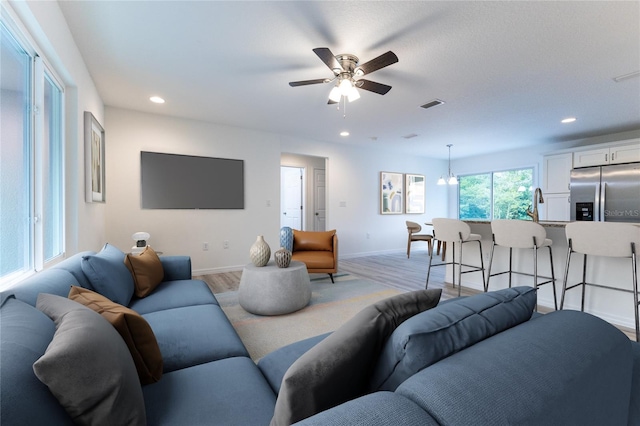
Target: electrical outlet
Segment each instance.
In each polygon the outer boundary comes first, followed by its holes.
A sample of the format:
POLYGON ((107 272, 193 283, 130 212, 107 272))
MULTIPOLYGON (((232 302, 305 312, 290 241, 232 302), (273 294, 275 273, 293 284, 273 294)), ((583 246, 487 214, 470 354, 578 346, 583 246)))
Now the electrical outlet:
POLYGON ((366 234, 366 239, 370 239, 370 234, 368 231, 366 234))
POLYGON ((266 206, 269 207, 271 206, 271 200, 266 200, 266 206))
POLYGON ((223 249, 228 249, 229 247, 229 242, 228 240, 224 240, 223 243, 223 249))
POLYGON ((208 251, 209 249, 209 243, 207 242, 203 242, 203 246, 202 247, 203 251, 208 251))

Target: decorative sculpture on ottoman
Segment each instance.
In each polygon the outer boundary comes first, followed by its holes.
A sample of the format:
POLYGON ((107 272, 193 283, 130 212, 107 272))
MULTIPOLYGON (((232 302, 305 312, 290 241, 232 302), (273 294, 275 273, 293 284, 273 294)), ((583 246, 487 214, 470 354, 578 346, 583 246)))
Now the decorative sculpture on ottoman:
POLYGON ((274 257, 276 264, 279 268, 288 268, 290 264, 292 258, 292 254, 291 251, 290 251, 285 248, 282 247, 274 253, 274 257))
POLYGON ((251 246, 250 251, 250 258, 253 264, 259 267, 265 266, 269 261, 271 255, 271 251, 269 246, 264 239, 262 235, 257 237, 256 242, 251 246))

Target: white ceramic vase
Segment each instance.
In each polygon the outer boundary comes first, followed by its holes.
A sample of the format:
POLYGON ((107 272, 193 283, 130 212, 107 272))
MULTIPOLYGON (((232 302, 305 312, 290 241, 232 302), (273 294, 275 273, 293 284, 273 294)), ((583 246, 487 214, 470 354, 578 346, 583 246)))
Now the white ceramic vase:
POLYGON ((264 239, 262 235, 257 237, 256 242, 251 246, 250 251, 250 258, 252 262, 255 266, 261 267, 267 265, 269 261, 271 255, 271 251, 269 246, 264 239))

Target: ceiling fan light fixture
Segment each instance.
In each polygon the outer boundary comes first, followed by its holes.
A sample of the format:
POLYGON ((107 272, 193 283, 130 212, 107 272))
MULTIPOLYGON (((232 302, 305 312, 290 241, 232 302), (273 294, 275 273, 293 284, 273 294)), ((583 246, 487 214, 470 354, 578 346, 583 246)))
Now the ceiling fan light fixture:
POLYGON ((438 185, 445 185, 446 183, 446 182, 442 175, 437 182, 438 185))
POLYGON ((348 94, 348 101, 351 102, 352 102, 360 98, 360 95, 356 87, 351 87, 348 94))
POLYGON ((353 87, 352 83, 349 79, 345 78, 340 81, 339 86, 340 91, 342 96, 348 96, 350 91, 353 87))
POLYGON ((338 103, 341 99, 342 94, 340 89, 338 86, 334 86, 329 95, 329 99, 334 102, 338 103))

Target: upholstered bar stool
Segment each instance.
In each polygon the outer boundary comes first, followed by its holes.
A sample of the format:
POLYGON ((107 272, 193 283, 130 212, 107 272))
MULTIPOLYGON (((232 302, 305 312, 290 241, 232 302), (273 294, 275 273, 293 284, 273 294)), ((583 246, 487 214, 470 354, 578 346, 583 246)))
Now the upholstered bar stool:
POLYGON ((553 287, 554 306, 557 311, 558 308, 554 269, 551 247, 553 243, 551 239, 546 238, 546 230, 539 224, 531 221, 498 219, 491 222, 491 226, 493 237, 493 243, 490 256, 485 292, 488 291, 490 279, 492 277, 504 274, 508 274, 508 279, 509 289, 512 285, 512 274, 524 275, 533 277, 533 287, 537 288, 541 285, 551 283, 553 287), (531 249, 533 254, 533 273, 513 270, 513 248, 520 249, 531 249), (491 273, 493 264, 494 253, 496 246, 504 247, 509 249, 509 263, 508 270, 500 272, 491 273), (542 276, 538 274, 538 249, 548 247, 549 255, 550 272, 551 276, 542 276), (539 282, 539 278, 546 279, 546 281, 539 282))
POLYGON ((565 228, 568 245, 567 258, 560 309, 564 307, 565 292, 576 287, 582 287, 581 310, 584 311, 585 297, 585 289, 586 285, 619 291, 633 293, 635 321, 636 341, 640 341, 639 301, 637 267, 637 251, 640 246, 640 227, 632 224, 604 222, 585 222, 568 223, 565 228), (597 256, 625 258, 630 259, 631 266, 632 290, 586 282, 587 256, 597 256), (582 282, 567 286, 571 256, 575 253, 583 254, 582 282))
POLYGON ((415 222, 410 221, 406 221, 406 224, 408 233, 407 254, 407 258, 410 258, 411 245, 413 241, 424 241, 428 243, 428 252, 431 256, 432 246, 432 242, 433 236, 430 234, 419 234, 422 229, 421 225, 415 222))
POLYGON ((458 294, 460 297, 461 291, 461 275, 464 273, 481 272, 482 276, 483 286, 485 281, 485 271, 482 254, 481 235, 472 233, 468 224, 462 221, 456 219, 440 218, 433 218, 434 238, 444 243, 447 247, 451 247, 452 261, 438 264, 432 265, 433 255, 432 249, 429 262, 425 289, 428 287, 431 267, 440 266, 452 265, 453 274, 452 277, 453 285, 455 288, 456 282, 455 266, 458 265, 458 294), (480 260, 481 266, 469 265, 463 263, 462 254, 462 245, 470 242, 477 242, 479 248, 480 260), (458 249, 458 261, 456 261, 456 246, 458 249), (471 269, 462 271, 463 266, 471 269))

